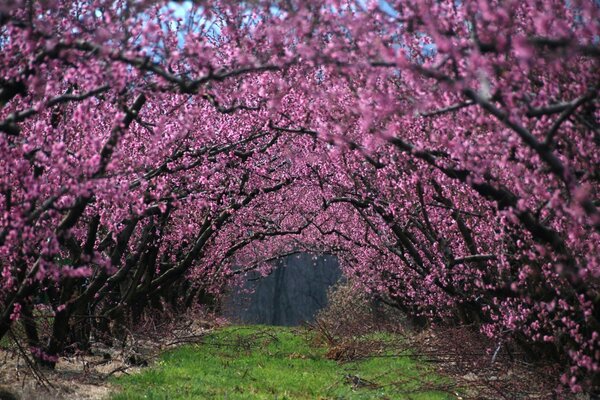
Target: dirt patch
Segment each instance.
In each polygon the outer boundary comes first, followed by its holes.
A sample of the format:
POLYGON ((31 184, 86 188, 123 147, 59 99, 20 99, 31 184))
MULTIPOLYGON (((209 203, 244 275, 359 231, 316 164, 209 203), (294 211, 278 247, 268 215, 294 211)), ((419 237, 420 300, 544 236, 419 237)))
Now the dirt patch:
POLYGON ((148 330, 143 333, 129 333, 126 339, 120 343, 118 347, 111 347, 99 342, 93 342, 90 352, 61 357, 54 370, 40 369, 32 365, 19 350, 19 346, 24 347, 22 343, 17 344, 13 341, 10 345, 0 347, 0 400, 11 400, 10 393, 20 400, 60 400, 64 399, 91 400, 107 399, 111 392, 118 390, 108 382, 109 377, 135 373, 153 362, 160 353, 170 348, 188 343, 200 342, 204 335, 220 323, 209 319, 203 320, 180 321, 148 330))
POLYGON ((438 327, 415 335, 407 335, 410 346, 414 350, 413 355, 434 364, 442 374, 451 376, 463 393, 462 399, 528 399, 570 399, 585 400, 591 398, 584 394, 574 395, 559 388, 560 366, 541 360, 534 362, 526 362, 517 348, 492 342, 482 335, 466 327, 444 328, 438 327))

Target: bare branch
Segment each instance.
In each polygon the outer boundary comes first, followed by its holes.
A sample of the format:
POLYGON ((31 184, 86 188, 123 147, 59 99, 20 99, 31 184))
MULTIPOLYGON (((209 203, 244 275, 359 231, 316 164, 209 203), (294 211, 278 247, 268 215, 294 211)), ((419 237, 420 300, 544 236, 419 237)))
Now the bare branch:
POLYGON ((475 102, 471 101, 468 101, 460 103, 454 104, 450 106, 436 110, 431 111, 422 113, 419 113, 420 116, 425 117, 430 117, 439 115, 454 111, 460 110, 460 109, 468 107, 475 104, 475 102))
POLYGON ((589 92, 567 104, 569 106, 565 108, 554 123, 548 132, 545 139, 544 146, 551 147, 554 137, 563 122, 567 120, 576 110, 580 106, 589 100, 593 99, 597 90, 590 90, 589 92))
POLYGON ((63 103, 74 101, 81 101, 105 92, 109 90, 109 85, 104 85, 102 86, 81 94, 76 95, 72 94, 66 94, 52 98, 46 102, 43 108, 31 108, 9 114, 0 124, 0 131, 4 132, 9 135, 17 135, 20 133, 20 129, 16 124, 24 120, 29 117, 39 113, 44 108, 48 108, 63 103))

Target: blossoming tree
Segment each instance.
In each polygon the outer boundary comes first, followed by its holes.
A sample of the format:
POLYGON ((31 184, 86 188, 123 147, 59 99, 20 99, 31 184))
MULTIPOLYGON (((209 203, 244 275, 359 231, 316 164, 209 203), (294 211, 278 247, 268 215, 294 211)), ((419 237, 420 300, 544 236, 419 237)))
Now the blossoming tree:
POLYGON ((0 337, 21 320, 38 360, 51 363, 69 342, 85 343, 90 327, 81 320, 134 317, 163 299, 190 305, 203 293, 218 293, 227 281, 246 269, 265 268, 265 261, 300 250, 335 253, 365 290, 373 291, 416 319, 475 324, 499 342, 514 341, 531 353, 543 353, 565 363, 563 382, 576 391, 598 384, 600 364, 600 214, 598 210, 600 126, 598 120, 600 8, 596 1, 332 1, 202 1, 178 4, 155 1, 30 1, 0 5, 0 152, 0 259, 2 263, 0 337), (34 307, 41 302, 54 313, 53 335, 43 344, 35 326, 34 307))

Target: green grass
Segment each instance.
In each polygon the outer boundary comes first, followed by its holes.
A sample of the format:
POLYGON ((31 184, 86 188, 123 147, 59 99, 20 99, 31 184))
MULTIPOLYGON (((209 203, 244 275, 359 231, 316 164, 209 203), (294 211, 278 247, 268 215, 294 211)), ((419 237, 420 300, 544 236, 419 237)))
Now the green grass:
MULTIPOLYGON (((440 390, 435 390, 436 386, 443 387, 448 381, 436 375, 428 365, 419 365, 407 355, 396 354, 391 350, 377 356, 342 364, 325 358, 326 348, 314 345, 312 334, 303 329, 275 327, 245 326, 223 328, 208 336, 202 344, 181 347, 163 354, 156 364, 138 374, 119 377, 113 381, 120 390, 112 396, 112 400, 141 399, 347 399, 447 399, 454 398, 440 390), (373 388, 355 386, 347 376, 357 377, 375 384, 373 388)), ((390 335, 378 335, 375 339, 396 341, 400 340, 390 335)))
POLYGON ((0 340, 0 348, 8 348, 11 346, 11 342, 12 342, 8 335, 9 334, 5 334, 0 340))

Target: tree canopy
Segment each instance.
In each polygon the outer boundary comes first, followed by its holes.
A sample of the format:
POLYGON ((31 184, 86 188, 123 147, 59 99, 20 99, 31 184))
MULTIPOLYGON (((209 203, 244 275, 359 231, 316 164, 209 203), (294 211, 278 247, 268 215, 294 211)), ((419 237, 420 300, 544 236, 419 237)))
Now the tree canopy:
POLYGON ((156 0, 14 0, 0 5, 0 324, 0 338, 19 320, 25 327, 33 354, 50 365, 69 343, 85 344, 91 322, 138 316, 165 301, 185 308, 219 294, 230 280, 253 268, 268 274, 271 259, 298 252, 333 253, 361 288, 378 296, 414 318, 429 321, 472 324, 500 343, 513 340, 528 351, 559 359, 565 366, 562 382, 576 392, 600 384, 600 118, 598 91, 600 87, 600 7, 597 1, 398 0, 394 1, 286 0, 165 2, 156 0), (37 333, 34 312, 41 307, 54 314, 53 333, 46 343, 37 333))

